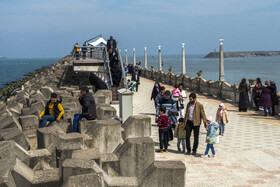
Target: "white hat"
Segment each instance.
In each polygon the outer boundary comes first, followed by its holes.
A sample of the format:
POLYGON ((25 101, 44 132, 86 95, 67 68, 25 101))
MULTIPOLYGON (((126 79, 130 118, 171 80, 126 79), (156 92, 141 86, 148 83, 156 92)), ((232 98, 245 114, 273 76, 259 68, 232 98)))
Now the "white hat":
POLYGON ((212 121, 214 119, 210 116, 208 117, 207 118, 208 121, 212 121))

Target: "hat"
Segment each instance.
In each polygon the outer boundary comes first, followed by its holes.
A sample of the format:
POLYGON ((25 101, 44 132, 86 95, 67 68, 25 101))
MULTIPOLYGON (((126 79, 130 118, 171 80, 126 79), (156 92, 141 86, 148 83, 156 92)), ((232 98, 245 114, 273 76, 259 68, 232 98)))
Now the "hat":
POLYGON ((218 105, 223 107, 221 108, 225 108, 225 107, 224 103, 221 103, 218 105))
POLYGON ((208 121, 212 121, 214 119, 210 116, 208 117, 207 118, 208 121))

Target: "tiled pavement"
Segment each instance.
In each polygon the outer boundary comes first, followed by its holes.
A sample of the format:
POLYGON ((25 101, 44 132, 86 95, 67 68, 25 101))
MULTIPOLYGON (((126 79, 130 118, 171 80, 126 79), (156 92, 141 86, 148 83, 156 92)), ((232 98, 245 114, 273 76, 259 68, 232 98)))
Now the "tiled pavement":
MULTIPOLYGON (((280 186, 280 118, 265 117, 261 116, 263 114, 250 111, 247 113, 241 113, 237 112, 237 107, 223 100, 228 110, 229 118, 230 123, 226 125, 225 136, 220 136, 220 143, 214 145, 216 153, 216 158, 200 158, 200 155, 204 153, 206 146, 205 140, 206 130, 202 124, 200 128, 200 134, 198 152, 197 156, 188 156, 177 151, 176 139, 170 142, 169 153, 160 153, 156 152, 156 160, 180 160, 184 162, 186 166, 186 179, 185 186, 280 186)), ((153 86, 153 81, 142 78, 141 83, 139 87, 139 91, 134 94, 133 99, 133 111, 134 115, 140 114, 152 117, 152 137, 155 142, 157 152, 158 148, 158 129, 154 122, 155 114, 154 104, 150 99, 153 86)), ((222 101, 216 98, 198 95, 198 101, 203 104, 207 116, 215 117, 218 105, 222 101)), ((168 89, 173 89, 170 86, 164 85, 168 89)), ((119 107, 115 105, 117 111, 119 107)))

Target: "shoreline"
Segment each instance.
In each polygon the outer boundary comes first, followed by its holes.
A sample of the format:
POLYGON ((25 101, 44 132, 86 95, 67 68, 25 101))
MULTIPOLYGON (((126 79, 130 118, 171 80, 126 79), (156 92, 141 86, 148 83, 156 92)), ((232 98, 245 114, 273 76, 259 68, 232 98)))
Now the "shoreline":
MULTIPOLYGON (((228 58, 245 57, 257 57, 274 56, 280 56, 280 51, 238 51, 236 52, 224 52, 224 58, 228 58)), ((219 58, 220 54, 219 52, 211 52, 204 56, 204 58, 219 58)))

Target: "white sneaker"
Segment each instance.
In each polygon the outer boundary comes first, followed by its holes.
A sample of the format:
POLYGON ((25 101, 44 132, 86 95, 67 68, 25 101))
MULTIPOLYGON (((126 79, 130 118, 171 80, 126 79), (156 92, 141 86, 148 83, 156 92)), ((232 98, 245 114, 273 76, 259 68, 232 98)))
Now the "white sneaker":
POLYGON ((204 154, 200 156, 203 158, 208 158, 208 155, 204 154))
POLYGON ((217 156, 214 154, 212 154, 211 157, 214 158, 217 156))

